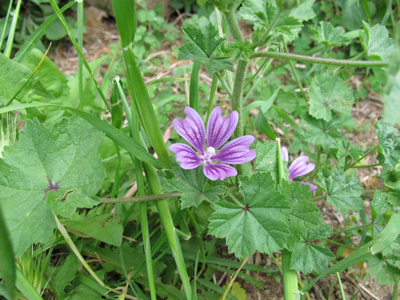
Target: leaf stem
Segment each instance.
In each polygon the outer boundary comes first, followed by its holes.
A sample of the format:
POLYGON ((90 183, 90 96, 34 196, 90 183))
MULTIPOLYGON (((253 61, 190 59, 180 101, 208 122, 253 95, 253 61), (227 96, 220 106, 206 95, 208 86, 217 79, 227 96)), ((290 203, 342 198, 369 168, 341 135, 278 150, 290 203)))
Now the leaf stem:
POLYGON ((287 249, 283 249, 282 252, 282 271, 284 287, 284 299, 287 300, 296 300, 299 292, 297 272, 294 270, 290 269, 291 256, 291 252, 287 249))
POLYGON ((211 88, 210 93, 208 107, 206 121, 206 125, 207 125, 209 117, 211 113, 213 107, 215 103, 215 94, 217 89, 218 83, 218 76, 215 74, 214 73, 212 80, 211 88))
POLYGON ((382 165, 378 163, 377 164, 365 165, 355 166, 351 166, 346 169, 353 168, 367 168, 374 167, 382 165))
POLYGON ((222 300, 225 300, 228 294, 231 289, 233 284, 237 277, 239 273, 243 267, 247 262, 249 259, 248 257, 244 259, 241 265, 237 270, 234 275, 224 293, 222 297, 222 300))
MULTIPOLYGON (((78 46, 81 51, 83 50, 83 29, 84 25, 83 24, 84 20, 83 16, 84 0, 77 0, 77 11, 78 33, 78 46)), ((78 105, 79 109, 83 109, 83 64, 82 59, 79 55, 78 58, 78 105)))
POLYGON ((352 168, 354 166, 360 161, 366 157, 370 154, 377 150, 378 148, 378 146, 376 146, 370 150, 362 156, 362 157, 352 164, 348 166, 347 167, 345 170, 346 171, 350 168, 352 168))
POLYGON ((331 65, 345 66, 364 67, 384 67, 389 66, 390 62, 388 61, 381 61, 373 60, 375 61, 354 60, 328 59, 329 58, 312 57, 303 55, 288 53, 282 53, 265 51, 261 51, 255 53, 250 56, 250 60, 259 57, 273 58, 283 60, 293 60, 297 61, 313 63, 331 65))
MULTIPOLYGON (((14 10, 12 22, 7 40, 6 47, 4 53, 4 55, 8 58, 10 58, 13 45, 14 41, 15 32, 16 32, 17 23, 19 15, 20 9, 22 2, 22 0, 18 0, 15 10, 14 10)), ((7 26, 6 22, 3 26, 7 26)))
POLYGON ((168 198, 179 197, 183 194, 181 193, 168 193, 166 194, 161 194, 145 196, 138 197, 122 198, 102 198, 99 200, 103 203, 120 203, 139 202, 143 202, 147 201, 164 199, 168 198))
POLYGON ((195 60, 193 64, 192 69, 190 83, 190 87, 189 92, 190 90, 189 101, 190 107, 196 110, 197 111, 199 111, 199 103, 198 96, 199 90, 198 85, 199 75, 201 64, 200 60, 195 60))
POLYGON ((336 276, 338 280, 338 282, 340 289, 341 296, 343 300, 346 300, 346 297, 343 287, 340 276, 339 272, 336 272, 336 276))

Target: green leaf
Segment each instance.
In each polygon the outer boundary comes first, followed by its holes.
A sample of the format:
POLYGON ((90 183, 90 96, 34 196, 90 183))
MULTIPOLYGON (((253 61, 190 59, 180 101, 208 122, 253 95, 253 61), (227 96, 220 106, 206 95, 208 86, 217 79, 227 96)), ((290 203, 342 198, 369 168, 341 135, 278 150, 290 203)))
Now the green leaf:
POLYGON ((317 119, 323 119, 329 122, 332 118, 332 111, 342 113, 347 115, 351 115, 351 107, 354 102, 353 92, 343 80, 338 76, 333 76, 332 74, 320 73, 312 79, 309 92, 310 100, 310 108, 309 113, 317 119))
MULTIPOLYGON (((262 142, 258 141, 256 146, 256 150, 257 156, 255 160, 254 166, 257 171, 268 173, 272 176, 274 180, 276 180, 278 167, 277 164, 277 153, 276 144, 268 141, 262 142)), ((286 173, 286 177, 290 176, 287 168, 284 168, 284 172, 286 173)), ((284 164, 287 162, 283 162, 284 164)))
POLYGON ((371 28, 368 23, 363 21, 363 25, 364 31, 360 33, 360 37, 362 46, 365 52, 370 58, 382 60, 388 60, 395 49, 395 44, 393 39, 389 38, 389 33, 385 26, 378 24, 375 25, 371 28))
POLYGON ((337 139, 343 136, 337 132, 339 127, 340 129, 342 124, 341 116, 334 114, 331 120, 328 122, 322 119, 317 119, 307 113, 302 116, 302 121, 304 125, 309 129, 305 131, 304 136, 305 140, 311 144, 317 145, 321 145, 325 148, 329 148, 337 139))
POLYGON ((62 121, 56 126, 50 130, 41 125, 37 120, 28 121, 21 134, 19 141, 6 148, 3 153, 3 159, 0 159, 0 184, 1 190, 0 199, 6 223, 10 231, 16 256, 22 254, 32 243, 45 242, 52 236, 55 223, 51 209, 67 217, 71 216, 78 207, 92 207, 99 202, 91 198, 97 193, 104 178, 104 172, 101 165, 101 160, 97 152, 98 147, 102 139, 102 134, 80 118, 74 117, 62 121), (52 191, 49 191, 51 181, 52 191))
POLYGON ((344 36, 345 32, 344 27, 335 27, 329 22, 322 21, 316 26, 309 26, 312 31, 314 35, 312 39, 318 43, 321 43, 327 46, 340 46, 349 44, 350 40, 349 40, 344 36))
POLYGON ((193 27, 186 27, 182 29, 185 34, 183 38, 184 44, 179 50, 178 60, 197 60, 204 64, 207 69, 210 73, 219 72, 225 69, 233 71, 233 63, 231 62, 229 57, 222 56, 218 56, 218 52, 225 39, 218 36, 218 29, 210 22, 203 30, 193 27))
POLYGON ((69 228, 80 232, 86 235, 106 243, 116 246, 120 246, 122 242, 123 227, 120 221, 119 217, 109 213, 99 215, 88 215, 84 217, 80 217, 77 219, 66 220, 62 222, 65 226, 69 228))
POLYGON ((253 255, 255 251, 270 254, 276 251, 280 250, 286 246, 287 237, 290 232, 287 223, 290 211, 290 207, 284 197, 279 193, 274 190, 275 183, 270 174, 255 173, 252 177, 240 176, 240 191, 244 198, 242 206, 237 203, 221 202, 215 205, 215 211, 210 218, 209 233, 221 238, 226 237, 226 242, 230 251, 234 253, 239 259, 253 255))
POLYGON ((240 11, 240 15, 243 19, 252 24, 255 30, 255 36, 253 36, 253 43, 258 38, 266 34, 274 20, 276 21, 272 31, 268 33, 271 37, 276 38, 282 36, 286 42, 293 41, 301 30, 302 26, 302 22, 314 18, 315 14, 312 9, 312 6, 315 0, 309 0, 305 1, 295 8, 291 10, 285 10, 282 14, 278 15, 279 10, 277 6, 270 1, 254 0, 246 0, 242 5, 240 11))
POLYGON ((390 168, 394 168, 399 163, 400 159, 400 138, 398 130, 394 127, 384 123, 380 122, 375 124, 375 127, 379 142, 378 153, 379 151, 378 159, 382 165, 386 165, 390 168))
MULTIPOLYGON (((0 102, 6 103, 15 96, 20 89, 21 89, 32 73, 30 69, 8 58, 0 53, 0 102)), ((28 100, 32 95, 45 97, 49 95, 45 89, 41 84, 39 79, 34 76, 18 94, 19 95, 15 98, 19 101, 28 100)))
POLYGON ((56 269, 54 277, 52 277, 52 283, 59 299, 65 299, 66 297, 65 289, 68 284, 74 279, 78 270, 81 266, 75 254, 71 253, 67 257, 62 265, 56 269))
POLYGON ((331 147, 332 152, 333 152, 335 157, 339 160, 346 158, 346 157, 351 159, 354 161, 358 161, 359 158, 363 155, 363 151, 357 146, 353 146, 350 141, 342 139, 338 140, 335 140, 335 141, 331 147))
POLYGON ((333 259, 334 257, 333 253, 328 249, 316 244, 309 243, 297 242, 291 250, 292 251, 291 268, 292 269, 303 272, 305 274, 310 273, 314 270, 318 273, 322 273, 328 266, 329 261, 333 259))
POLYGON ((174 192, 182 192, 181 201, 181 209, 193 206, 198 207, 203 201, 207 201, 213 203, 220 201, 220 197, 225 193, 225 189, 221 186, 209 186, 207 183, 207 178, 203 174, 202 168, 197 168, 193 170, 187 170, 177 167, 172 170, 175 176, 172 178, 167 178, 166 176, 160 177, 162 184, 162 188, 165 193, 174 192))
POLYGON ((360 185, 359 180, 354 176, 346 173, 343 169, 334 168, 330 170, 324 169, 318 173, 318 185, 325 191, 327 195, 327 199, 328 203, 332 204, 337 210, 343 214, 347 214, 348 210, 358 210, 363 209, 363 202, 360 197, 363 189, 360 185))
POLYGON ((310 230, 314 227, 320 224, 321 215, 318 209, 314 203, 310 201, 311 194, 309 185, 300 184, 296 182, 291 184, 286 181, 282 181, 280 185, 280 193, 285 196, 292 209, 288 222, 289 227, 291 234, 288 238, 288 249, 292 245, 300 240, 304 231, 310 230))
POLYGON ((382 99, 384 104, 383 113, 383 121, 392 125, 396 124, 400 126, 400 114, 397 112, 400 108, 400 54, 400 50, 396 48, 396 52, 392 56, 389 67, 387 71, 388 77, 388 82, 386 86, 382 99))
POLYGON ((381 256, 375 255, 368 258, 368 264, 369 268, 374 276, 376 276, 378 284, 384 285, 388 284, 392 285, 396 283, 400 280, 400 263, 398 258, 392 259, 383 259, 381 256))
POLYGON ((383 224, 385 217, 386 212, 391 209, 391 207, 388 202, 389 198, 389 194, 388 193, 384 193, 380 190, 376 190, 372 201, 371 206, 372 221, 376 224, 383 224))

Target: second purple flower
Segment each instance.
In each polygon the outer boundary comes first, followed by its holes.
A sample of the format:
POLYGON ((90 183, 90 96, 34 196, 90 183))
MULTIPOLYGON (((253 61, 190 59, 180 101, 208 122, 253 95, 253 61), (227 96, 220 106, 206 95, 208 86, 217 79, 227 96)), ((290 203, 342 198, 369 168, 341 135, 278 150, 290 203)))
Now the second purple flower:
POLYGON ((226 164, 218 164, 217 162, 232 164, 240 164, 248 162, 252 160, 256 157, 255 151, 249 149, 255 138, 250 135, 237 138, 229 142, 218 151, 217 149, 221 147, 230 137, 236 129, 238 122, 238 114, 235 110, 227 117, 221 116, 221 107, 215 107, 210 114, 206 132, 204 124, 200 116, 195 110, 190 107, 186 107, 184 111, 186 115, 185 120, 174 119, 173 124, 178 134, 191 144, 197 153, 188 145, 180 143, 173 144, 168 148, 175 153, 178 162, 183 169, 193 169, 201 165, 204 165, 203 172, 206 177, 214 181, 218 179, 224 180, 225 178, 238 175, 235 168, 226 164))

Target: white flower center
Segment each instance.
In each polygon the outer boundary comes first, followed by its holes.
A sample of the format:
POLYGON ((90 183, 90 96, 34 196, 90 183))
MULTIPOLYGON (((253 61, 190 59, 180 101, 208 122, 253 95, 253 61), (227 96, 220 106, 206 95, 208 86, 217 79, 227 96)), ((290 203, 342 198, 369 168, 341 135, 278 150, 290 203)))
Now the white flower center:
POLYGON ((216 153, 216 150, 212 147, 208 147, 205 152, 204 155, 201 155, 200 158, 203 159, 203 164, 208 163, 206 162, 210 162, 212 155, 213 157, 216 153))

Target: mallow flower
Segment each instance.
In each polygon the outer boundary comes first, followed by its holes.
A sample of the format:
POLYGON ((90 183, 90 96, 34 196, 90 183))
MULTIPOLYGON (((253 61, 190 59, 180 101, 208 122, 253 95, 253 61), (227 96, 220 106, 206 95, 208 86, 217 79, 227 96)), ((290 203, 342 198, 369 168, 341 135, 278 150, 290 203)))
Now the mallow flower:
MULTIPOLYGON (((305 155, 301 155, 292 162, 288 169, 289 169, 289 179, 293 179, 307 174, 311 172, 315 169, 315 164, 311 163, 308 163, 309 159, 309 157, 305 155)), ((288 161, 289 159, 288 149, 284 146, 281 147, 282 158, 284 161, 288 161)), ((314 191, 318 188, 316 186, 310 183, 306 182, 300 182, 302 181, 298 182, 301 184, 305 184, 310 186, 310 191, 314 191)))
POLYGON ((178 134, 191 144, 193 148, 188 145, 180 143, 173 144, 168 148, 175 153, 176 159, 180 164, 181 168, 186 169, 193 169, 203 165, 203 172, 206 177, 214 181, 218 179, 224 180, 225 178, 238 175, 236 169, 228 164, 240 164, 248 162, 254 159, 256 155, 255 151, 249 149, 255 138, 250 135, 242 136, 224 144, 230 137, 236 129, 238 122, 238 115, 237 111, 232 111, 228 117, 221 116, 221 107, 215 107, 212 111, 209 118, 206 131, 205 126, 199 114, 191 106, 184 109, 186 116, 185 120, 174 119, 173 124, 178 134))

